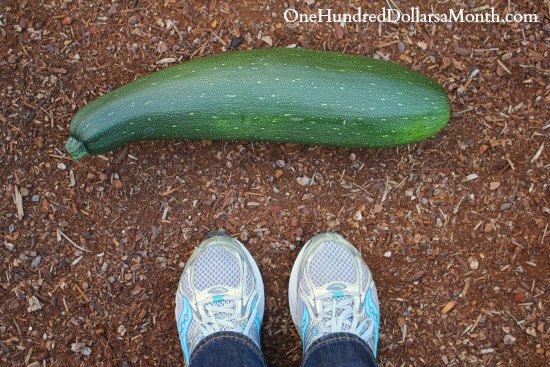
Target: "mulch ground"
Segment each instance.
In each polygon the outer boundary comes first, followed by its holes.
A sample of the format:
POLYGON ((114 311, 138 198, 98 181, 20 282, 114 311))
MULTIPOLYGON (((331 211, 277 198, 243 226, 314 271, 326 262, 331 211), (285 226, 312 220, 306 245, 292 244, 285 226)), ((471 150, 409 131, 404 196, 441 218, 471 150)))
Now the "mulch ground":
MULTIPOLYGON (((492 1, 498 12, 538 13, 541 24, 347 24, 286 24, 283 19, 284 1, 48 1, 6 0, 0 14, 0 366, 183 366, 174 317, 174 294, 184 262, 210 229, 223 228, 246 243, 260 265, 266 286, 266 312, 262 332, 265 355, 272 366, 299 366, 301 345, 290 318, 287 302, 288 274, 302 244, 318 231, 338 230, 359 248, 372 269, 379 290, 382 318, 378 360, 382 366, 420 366, 425 365, 546 366, 550 356, 548 297, 550 280, 549 239, 550 29, 548 1, 492 1), (291 45, 386 58, 423 72, 443 85, 452 99, 452 121, 442 133, 424 142, 402 148, 375 150, 242 142, 197 141, 139 142, 103 156, 72 161, 64 149, 71 117, 81 106, 112 89, 172 63, 233 49, 282 47, 291 45)), ((303 12, 321 7, 353 12, 341 2, 287 1, 303 12)), ((472 9, 492 3, 472 0, 462 5, 472 9)), ((384 1, 367 2, 369 9, 381 9, 384 1)), ((434 10, 445 11, 451 4, 433 4, 434 10)))

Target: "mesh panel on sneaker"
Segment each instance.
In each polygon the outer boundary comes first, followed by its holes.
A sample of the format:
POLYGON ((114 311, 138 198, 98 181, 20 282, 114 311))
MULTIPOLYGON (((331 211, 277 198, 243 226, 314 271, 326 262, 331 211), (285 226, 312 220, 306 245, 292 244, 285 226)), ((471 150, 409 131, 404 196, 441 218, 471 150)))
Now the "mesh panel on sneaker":
MULTIPOLYGON (((179 317, 182 311, 183 307, 183 302, 176 302, 176 311, 175 309, 176 318, 180 318, 179 317)), ((181 298, 180 297, 179 293, 178 295, 177 293, 177 299, 181 298)))
POLYGON ((305 294, 309 296, 311 294, 311 290, 309 285, 307 281, 305 276, 302 276, 301 280, 300 281, 300 287, 304 292, 305 294))
MULTIPOLYGON (((297 304, 297 305, 293 310, 293 312, 296 312, 296 320, 298 320, 298 322, 301 322, 303 315, 303 304, 304 304, 301 297, 298 297, 297 304)), ((292 312, 291 313, 292 315, 292 312)))
POLYGON ((322 244, 322 248, 311 261, 310 275, 312 281, 315 286, 320 287, 332 282, 345 282, 353 284, 357 282, 357 277, 356 270, 353 263, 353 259, 352 255, 347 248, 332 241, 329 241, 322 244))
POLYGON ((254 281, 254 276, 252 272, 252 269, 249 268, 246 272, 246 277, 245 294, 248 295, 252 290, 253 285, 254 281))
POLYGON ((192 292, 187 275, 188 274, 184 274, 181 281, 183 285, 183 294, 187 297, 188 297, 193 294, 192 293, 192 292))
POLYGON ((367 287, 368 285, 369 277, 369 273, 370 271, 363 261, 361 264, 362 270, 362 285, 363 287, 367 287))
POLYGON ((377 289, 374 287, 373 286, 371 293, 372 299, 376 306, 379 306, 379 302, 377 293, 377 289))
POLYGON ((194 286, 200 291, 216 285, 236 287, 240 284, 240 270, 237 258, 224 248, 220 246, 210 246, 197 258, 194 269, 194 286))

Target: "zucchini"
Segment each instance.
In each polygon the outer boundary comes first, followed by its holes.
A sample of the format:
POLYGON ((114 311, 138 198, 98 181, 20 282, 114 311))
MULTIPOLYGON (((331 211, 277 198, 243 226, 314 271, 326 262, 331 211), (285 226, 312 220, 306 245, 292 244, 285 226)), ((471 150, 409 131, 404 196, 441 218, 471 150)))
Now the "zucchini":
POLYGON ((416 142, 434 135, 446 125, 450 116, 449 97, 438 83, 420 73, 391 62, 332 52, 298 49, 276 48, 233 52, 195 59, 145 76, 112 91, 86 105, 73 118, 70 125, 70 137, 65 147, 75 160, 89 153, 95 155, 105 153, 130 142, 160 139, 207 139, 263 141, 357 147, 387 147, 416 142))

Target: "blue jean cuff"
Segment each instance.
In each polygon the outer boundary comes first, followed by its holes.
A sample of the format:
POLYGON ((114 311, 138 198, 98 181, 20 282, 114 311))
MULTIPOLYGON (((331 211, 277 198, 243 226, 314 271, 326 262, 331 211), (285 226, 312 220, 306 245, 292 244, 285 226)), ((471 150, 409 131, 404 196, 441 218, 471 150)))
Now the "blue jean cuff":
POLYGON ((332 333, 324 336, 313 342, 305 352, 303 357, 301 367, 305 366, 310 356, 321 349, 330 348, 334 346, 334 344, 344 343, 356 346, 367 353, 367 355, 370 360, 370 364, 368 365, 376 366, 376 359, 370 346, 361 338, 355 334, 342 332, 332 333))
POLYGON ((199 342, 192 352, 190 360, 190 365, 192 365, 194 360, 200 357, 202 352, 208 352, 209 347, 214 347, 216 343, 228 342, 233 343, 237 346, 250 352, 261 361, 262 366, 267 367, 267 365, 260 349, 253 340, 242 333, 226 331, 220 331, 209 335, 199 342))

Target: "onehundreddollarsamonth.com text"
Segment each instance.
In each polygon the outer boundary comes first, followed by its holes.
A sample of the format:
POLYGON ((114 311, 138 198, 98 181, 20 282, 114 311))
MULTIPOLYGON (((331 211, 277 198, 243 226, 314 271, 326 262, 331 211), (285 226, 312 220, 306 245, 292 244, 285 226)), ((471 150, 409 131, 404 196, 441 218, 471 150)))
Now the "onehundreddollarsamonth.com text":
POLYGON ((532 23, 539 23, 538 14, 522 14, 510 13, 502 15, 496 12, 494 8, 490 8, 483 12, 469 13, 462 9, 456 10, 450 9, 445 13, 422 13, 418 7, 411 7, 408 12, 402 12, 393 8, 382 8, 380 12, 376 13, 367 13, 359 6, 354 13, 341 13, 333 12, 331 8, 323 9, 319 8, 316 12, 308 13, 303 13, 291 8, 285 10, 284 15, 285 21, 289 23, 322 23, 326 22, 345 23, 372 23, 376 22, 389 23, 403 22, 408 23, 519 23, 523 22, 532 23))

